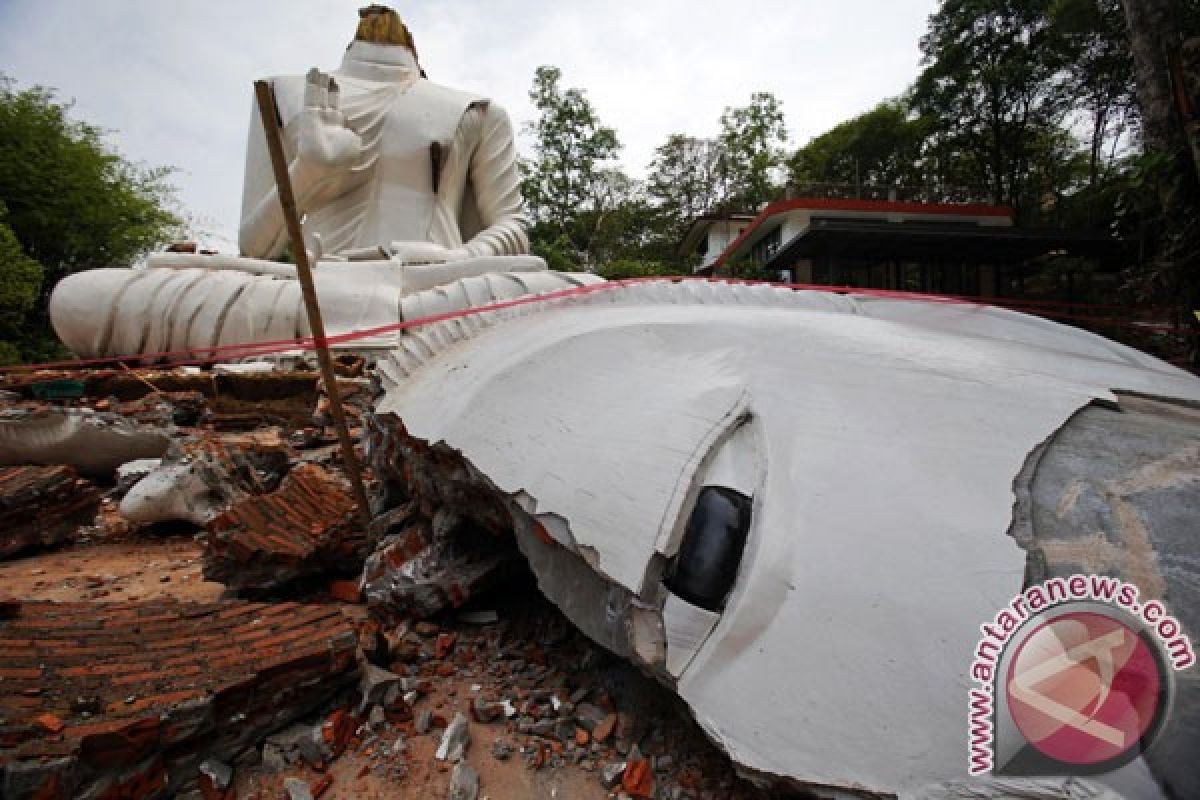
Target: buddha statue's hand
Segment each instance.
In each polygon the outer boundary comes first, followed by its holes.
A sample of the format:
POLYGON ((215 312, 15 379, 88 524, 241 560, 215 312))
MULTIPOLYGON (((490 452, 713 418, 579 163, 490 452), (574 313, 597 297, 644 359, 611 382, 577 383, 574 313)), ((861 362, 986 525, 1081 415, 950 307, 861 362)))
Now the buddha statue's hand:
POLYGON ((319 181, 339 172, 348 170, 359 161, 362 153, 362 142, 358 134, 348 127, 345 117, 339 109, 339 93, 335 80, 314 68, 308 74, 304 97, 305 106, 288 122, 285 131, 293 145, 296 156, 296 167, 303 175, 296 178, 319 181))
POLYGON ((436 264, 464 260, 470 256, 466 248, 447 248, 430 242, 416 241, 393 241, 388 248, 391 254, 391 259, 396 262, 407 265, 436 264))

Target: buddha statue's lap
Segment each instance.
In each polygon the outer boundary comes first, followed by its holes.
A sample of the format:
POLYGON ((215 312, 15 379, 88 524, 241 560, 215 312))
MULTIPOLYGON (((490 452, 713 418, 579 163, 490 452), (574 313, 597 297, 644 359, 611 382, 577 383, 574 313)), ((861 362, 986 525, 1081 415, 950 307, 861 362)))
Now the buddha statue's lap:
MULTIPOLYGON (((484 97, 439 86, 423 78, 410 35, 395 12, 376 6, 363 10, 358 31, 339 68, 330 75, 320 72, 272 79, 297 206, 304 217, 305 236, 326 328, 331 335, 398 322, 402 297, 441 284, 493 272, 545 271, 544 261, 530 255, 511 125, 503 109, 484 97)), ((251 117, 239 238, 240 256, 164 253, 151 256, 145 268, 96 270, 70 276, 57 286, 51 301, 51 316, 61 338, 79 356, 149 353, 306 336, 308 328, 294 267, 279 260, 289 244, 260 121, 256 109, 251 117)))

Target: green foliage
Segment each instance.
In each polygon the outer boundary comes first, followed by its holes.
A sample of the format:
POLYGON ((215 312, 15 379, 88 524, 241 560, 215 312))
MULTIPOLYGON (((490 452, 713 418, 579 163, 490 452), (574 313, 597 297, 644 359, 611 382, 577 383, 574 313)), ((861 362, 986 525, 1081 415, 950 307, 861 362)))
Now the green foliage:
POLYGON ((612 200, 611 174, 605 171, 606 163, 618 156, 620 145, 614 130, 601 124, 593 107, 581 88, 561 88, 561 70, 550 65, 537 68, 529 97, 540 114, 537 120, 526 125, 525 131, 534 137, 534 159, 522 161, 523 191, 535 221, 553 236, 570 235, 577 215, 585 211, 603 211, 612 200))
POLYGON ((692 221, 697 217, 725 205, 729 198, 729 182, 723 166, 727 161, 720 140, 693 137, 679 132, 668 136, 667 141, 655 149, 655 157, 649 166, 646 191, 649 198, 662 218, 662 233, 673 240, 678 240, 692 221))
POLYGON ((939 183, 989 187, 992 202, 1015 206, 1018 210, 1037 205, 1037 191, 1030 183, 1032 164, 1038 157, 1035 146, 1046 134, 1060 129, 1069 101, 1060 77, 1066 61, 1047 14, 1051 0, 946 0, 930 18, 928 32, 921 40, 924 68, 916 83, 913 100, 917 110, 929 119, 935 140, 932 147, 934 175, 939 183))
POLYGON ((43 280, 43 269, 39 263, 25 255, 17 238, 7 223, 7 208, 0 200, 0 364, 10 364, 20 362, 19 342, 26 337, 25 325, 27 315, 35 307, 43 280))
POLYGON ((1117 148, 1138 119, 1133 62, 1125 27, 1123 11, 1119 0, 1052 0, 1047 13, 1057 40, 1056 45, 1064 53, 1065 89, 1072 98, 1073 108, 1087 118, 1089 124, 1088 147, 1088 185, 1095 186, 1113 165, 1117 148))
MULTIPOLYGON (((174 191, 165 182, 171 170, 133 165, 105 146, 100 129, 69 117, 69 105, 58 102, 52 90, 38 87, 17 91, 11 79, 0 74, 0 200, 7 208, 6 230, 15 238, 5 240, 4 253, 6 275, 26 275, 26 287, 32 282, 29 261, 16 261, 10 253, 17 252, 38 266, 38 293, 32 306, 22 306, 28 293, 6 291, 0 309, 8 320, 16 313, 26 320, 25 334, 16 348, 24 358, 57 351, 45 314, 46 299, 56 282, 69 273, 98 267, 125 265, 176 235, 182 223, 168 208, 174 191)), ((7 330, 3 338, 12 344, 7 330)))
POLYGON ((928 133, 928 121, 915 118, 904 100, 895 99, 881 103, 873 109, 838 125, 797 150, 788 163, 791 180, 796 184, 815 183, 832 183, 856 186, 922 186, 926 181, 923 168, 922 148, 928 133))
POLYGON ((745 209, 756 209, 773 198, 776 193, 775 171, 782 165, 785 154, 783 148, 788 139, 781 103, 770 92, 755 92, 747 106, 727 108, 721 116, 719 141, 721 146, 719 168, 722 180, 727 183, 729 198, 745 209))
POLYGON ((650 261, 630 259, 618 259, 604 263, 596 269, 595 273, 609 280, 616 280, 657 276, 671 276, 680 274, 678 269, 674 265, 659 261, 650 261))

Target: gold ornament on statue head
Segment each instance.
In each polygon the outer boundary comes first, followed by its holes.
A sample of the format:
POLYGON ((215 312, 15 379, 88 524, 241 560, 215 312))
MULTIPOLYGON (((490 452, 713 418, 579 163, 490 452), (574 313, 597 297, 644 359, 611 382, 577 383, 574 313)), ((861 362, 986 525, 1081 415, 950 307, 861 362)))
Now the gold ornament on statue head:
POLYGON ((407 46, 415 55, 416 50, 412 35, 396 11, 383 5, 373 4, 359 10, 359 21, 355 35, 355 40, 379 44, 407 46))

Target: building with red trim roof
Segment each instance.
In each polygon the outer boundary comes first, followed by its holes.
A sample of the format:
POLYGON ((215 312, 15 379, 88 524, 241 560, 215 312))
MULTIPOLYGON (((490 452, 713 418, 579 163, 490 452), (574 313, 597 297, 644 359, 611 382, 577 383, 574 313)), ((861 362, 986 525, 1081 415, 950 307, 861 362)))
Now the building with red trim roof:
POLYGON ((1010 207, 973 203, 925 203, 884 200, 809 197, 776 201, 755 215, 741 213, 707 215, 696 220, 680 242, 679 255, 697 261, 697 274, 767 277, 793 283, 859 287, 995 297, 1023 295, 1026 281, 1043 269, 1049 257, 1068 256, 1109 263, 1120 250, 1119 243, 1101 235, 1078 231, 1018 227, 1010 207))

